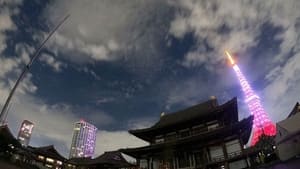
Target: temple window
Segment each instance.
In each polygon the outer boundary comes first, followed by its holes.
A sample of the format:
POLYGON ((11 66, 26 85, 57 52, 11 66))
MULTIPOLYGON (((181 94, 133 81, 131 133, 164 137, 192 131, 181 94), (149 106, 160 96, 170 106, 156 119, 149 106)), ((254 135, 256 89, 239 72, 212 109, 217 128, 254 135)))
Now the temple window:
POLYGON ((43 160, 45 159, 45 157, 40 155, 39 154, 38 159, 43 160))
POLYGON ((218 121, 214 120, 216 121, 212 121, 207 123, 208 129, 209 130, 213 130, 217 128, 218 126, 219 128, 219 124, 218 121))
POLYGON ((241 151, 241 147, 240 143, 238 139, 234 140, 233 140, 225 143, 226 148, 228 155, 229 158, 232 157, 239 155, 241 151))
POLYGON ((52 168, 52 165, 48 164, 44 165, 49 168, 52 168))
POLYGON ((187 153, 180 153, 178 156, 178 167, 180 168, 184 168, 189 167, 189 162, 190 164, 189 159, 189 157, 187 153))
POLYGON ((46 158, 46 161, 50 163, 53 163, 54 161, 54 159, 50 158, 46 158))
POLYGON ((180 133, 180 137, 183 138, 190 136, 190 130, 188 129, 183 129, 185 130, 181 130, 180 133))
POLYGON ((163 135, 158 135, 160 136, 156 136, 155 139, 155 143, 163 143, 164 142, 164 138, 163 135))
POLYGON ((242 159, 242 160, 231 162, 229 164, 229 168, 247 168, 247 163, 245 159, 242 159))
POLYGON ((144 169, 148 168, 148 163, 146 159, 141 159, 139 165, 140 168, 143 169, 144 169))
POLYGON ((60 160, 56 161, 58 165, 62 165, 62 161, 58 161, 60 160))
POLYGON ((222 146, 211 146, 213 147, 209 147, 209 152, 210 156, 213 161, 220 161, 224 159, 224 155, 223 151, 222 146))
POLYGON ((206 156, 205 151, 201 150, 202 151, 196 152, 194 154, 196 166, 201 168, 201 166, 207 162, 206 157, 205 159, 206 156))
POLYGON ((165 141, 171 141, 176 140, 177 136, 176 132, 174 132, 166 134, 165 141))
POLYGON ((194 126, 192 129, 192 134, 195 135, 200 134, 207 131, 207 127, 203 125, 196 125, 198 126, 194 126))

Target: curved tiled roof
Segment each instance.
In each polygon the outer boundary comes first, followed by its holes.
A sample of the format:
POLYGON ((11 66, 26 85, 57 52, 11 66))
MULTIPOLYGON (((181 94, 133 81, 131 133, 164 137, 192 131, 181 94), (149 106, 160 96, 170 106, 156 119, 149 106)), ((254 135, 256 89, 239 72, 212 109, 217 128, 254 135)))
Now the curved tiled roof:
POLYGON ((7 125, 3 125, 5 126, 0 126, 0 143, 4 144, 8 144, 9 143, 15 145, 13 146, 21 147, 21 145, 13 135, 7 125))
POLYGON ((134 165, 130 163, 122 156, 122 154, 118 151, 109 151, 111 152, 106 152, 103 154, 93 159, 89 158, 73 158, 67 161, 69 163, 80 166, 98 166, 104 168, 124 168, 129 167, 134 165))
POLYGON ((238 119, 237 103, 237 99, 236 97, 221 105, 217 105, 217 101, 216 99, 212 99, 202 103, 193 106, 186 109, 182 110, 172 113, 167 114, 162 116, 158 122, 151 127, 149 128, 133 130, 129 130, 129 134, 130 133, 138 137, 148 141, 151 139, 144 135, 146 135, 152 132, 158 131, 161 129, 168 128, 191 122, 197 120, 204 120, 209 117, 214 117, 211 119, 216 119, 216 117, 220 117, 219 115, 224 113, 230 111, 230 115, 225 118, 231 118, 230 120, 237 123, 238 119))
POLYGON ((66 158, 59 154, 57 150, 55 149, 53 145, 48 145, 50 146, 38 147, 27 147, 35 154, 42 155, 48 157, 63 161, 67 160, 66 159, 66 158))

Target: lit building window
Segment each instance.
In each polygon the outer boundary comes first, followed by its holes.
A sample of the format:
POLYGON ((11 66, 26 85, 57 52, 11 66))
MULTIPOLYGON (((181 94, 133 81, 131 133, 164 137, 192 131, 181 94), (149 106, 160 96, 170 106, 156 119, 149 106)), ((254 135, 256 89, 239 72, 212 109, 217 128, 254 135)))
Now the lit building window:
POLYGON ((52 168, 52 165, 46 164, 45 166, 49 168, 52 168))
POLYGON ((38 159, 43 160, 45 159, 45 157, 40 155, 39 154, 38 159))
POLYGON ((213 130, 217 128, 218 126, 219 128, 219 124, 217 123, 209 125, 208 126, 208 130, 213 130))
POLYGON ((62 165, 62 162, 61 161, 57 161, 57 164, 62 165))
POLYGON ((54 159, 50 158, 46 158, 46 161, 50 163, 53 163, 54 161, 54 159))
POLYGON ((161 134, 160 136, 156 136, 155 141, 155 143, 163 143, 164 142, 164 138, 161 134))

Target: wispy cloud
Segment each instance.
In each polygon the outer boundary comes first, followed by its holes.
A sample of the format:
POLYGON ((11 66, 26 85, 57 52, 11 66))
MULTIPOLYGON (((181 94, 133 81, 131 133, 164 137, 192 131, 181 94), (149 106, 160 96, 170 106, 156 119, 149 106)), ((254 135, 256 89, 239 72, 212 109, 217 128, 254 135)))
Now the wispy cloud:
POLYGON ((64 63, 58 60, 51 55, 49 54, 43 53, 40 57, 40 61, 44 62, 45 63, 49 66, 56 72, 61 72, 63 67, 66 67, 67 66, 66 63, 64 63))
POLYGON ((71 18, 65 23, 64 27, 60 29, 49 44, 52 51, 63 53, 68 53, 65 57, 75 63, 93 63, 99 61, 113 61, 121 59, 131 68, 140 67, 145 69, 148 66, 152 66, 159 56, 159 47, 156 43, 157 39, 163 39, 159 34, 163 32, 162 29, 167 30, 162 23, 165 18, 157 16, 161 13, 164 13, 168 7, 165 1, 118 1, 99 1, 93 0, 88 3, 78 0, 72 1, 72 4, 68 1, 62 0, 50 4, 45 12, 46 18, 50 17, 49 19, 50 23, 56 23, 59 18, 67 13, 71 14, 71 18), (149 21, 155 21, 150 24, 149 21), (144 66, 138 67, 142 64, 144 66))

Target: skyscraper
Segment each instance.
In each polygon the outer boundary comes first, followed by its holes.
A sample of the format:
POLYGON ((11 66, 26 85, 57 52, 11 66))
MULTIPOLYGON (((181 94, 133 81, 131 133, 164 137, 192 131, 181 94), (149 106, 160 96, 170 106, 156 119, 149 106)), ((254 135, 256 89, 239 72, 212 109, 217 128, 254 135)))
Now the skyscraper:
POLYGON ((74 131, 71 146, 69 158, 88 157, 92 157, 94 153, 96 140, 96 136, 97 128, 93 125, 83 120, 79 120, 81 121, 75 123, 74 131))
POLYGON ((264 109, 260 101, 260 99, 253 90, 248 82, 246 78, 241 71, 238 66, 234 61, 232 57, 228 51, 225 52, 237 76, 245 96, 245 101, 252 116, 253 115, 254 117, 253 122, 252 133, 253 131, 251 142, 250 141, 251 146, 255 145, 258 141, 260 136, 263 134, 270 136, 272 136, 276 135, 276 128, 275 124, 271 121, 264 109))
POLYGON ((31 135, 34 125, 33 123, 27 120, 24 120, 22 123, 22 124, 19 131, 18 136, 17 138, 19 142, 20 142, 22 146, 28 146, 31 136, 31 135))

